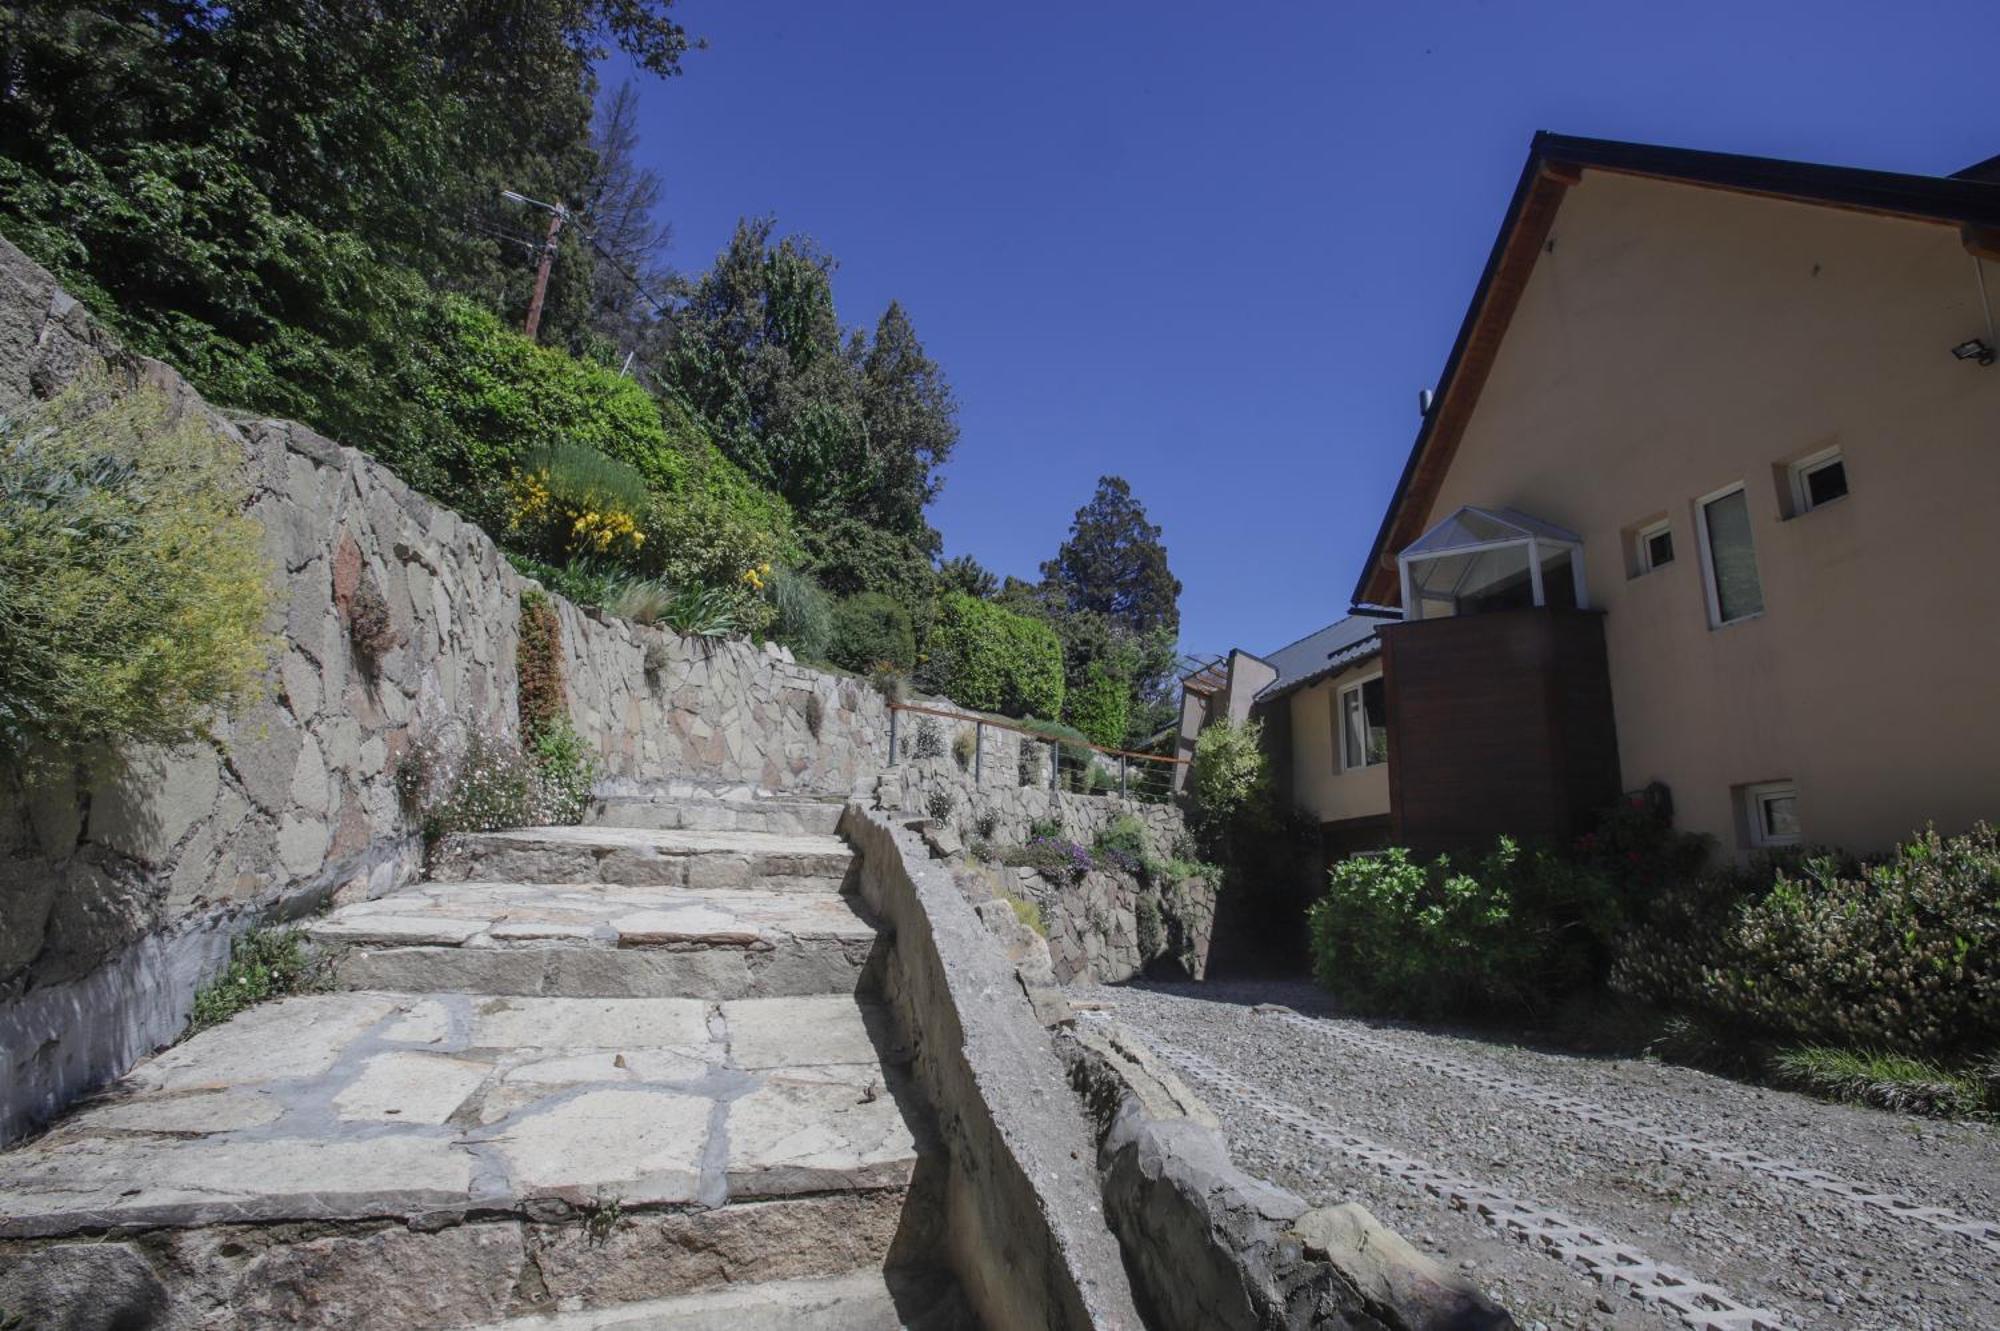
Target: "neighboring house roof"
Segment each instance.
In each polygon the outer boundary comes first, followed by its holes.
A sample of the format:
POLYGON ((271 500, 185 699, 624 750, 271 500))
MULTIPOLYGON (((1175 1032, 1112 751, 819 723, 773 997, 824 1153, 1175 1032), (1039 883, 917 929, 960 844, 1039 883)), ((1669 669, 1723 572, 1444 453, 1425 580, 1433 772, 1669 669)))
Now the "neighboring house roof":
POLYGON ((1376 634, 1376 621, 1363 616, 1347 616, 1262 658, 1278 671, 1277 678, 1260 690, 1255 700, 1258 704, 1267 703, 1342 670, 1379 652, 1382 644, 1376 634))
POLYGON ((1385 604, 1399 594, 1392 555, 1418 537, 1567 190, 1588 169, 1958 227, 1969 252, 2000 261, 2000 182, 1993 181, 1994 162, 1981 163, 1953 177, 1928 177, 1555 135, 1536 134, 1516 190, 1413 447, 1353 595, 1356 605, 1385 604))

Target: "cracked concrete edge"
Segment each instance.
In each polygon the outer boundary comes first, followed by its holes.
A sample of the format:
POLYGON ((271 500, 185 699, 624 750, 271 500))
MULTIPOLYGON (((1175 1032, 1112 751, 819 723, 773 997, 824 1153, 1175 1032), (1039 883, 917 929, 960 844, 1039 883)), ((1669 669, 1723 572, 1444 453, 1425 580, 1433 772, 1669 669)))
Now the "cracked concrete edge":
POLYGON ((894 935, 886 986, 900 1035, 914 1056, 914 1071, 931 1104, 948 1155, 945 1252, 967 1298, 988 1326, 1044 1326, 1056 1331, 1142 1331, 1118 1242, 1105 1223, 1094 1163, 1095 1141, 1045 1028, 978 915, 914 833, 897 825, 890 815, 850 802, 840 830, 860 854, 859 888, 868 906, 894 935))
POLYGON ((1119 1240, 1149 1325, 1167 1331, 1219 1328, 1311 1328, 1377 1325, 1393 1331, 1511 1331, 1515 1322, 1469 1282, 1437 1265, 1355 1203, 1314 1209, 1296 1194, 1236 1167, 1215 1114, 1131 1030, 1113 1022, 1095 1022, 1061 1033, 1057 1043, 1075 1089, 1095 1123, 1106 1220, 1119 1240))

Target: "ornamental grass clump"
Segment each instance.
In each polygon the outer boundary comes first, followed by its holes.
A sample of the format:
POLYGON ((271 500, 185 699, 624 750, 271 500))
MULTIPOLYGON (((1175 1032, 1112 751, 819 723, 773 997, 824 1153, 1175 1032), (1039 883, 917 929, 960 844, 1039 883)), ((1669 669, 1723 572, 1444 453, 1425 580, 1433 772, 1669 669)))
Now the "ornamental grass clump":
POLYGON ((259 524, 244 514, 249 498, 238 457, 215 427, 195 411, 174 412, 163 393, 149 388, 115 395, 104 381, 79 384, 53 401, 0 418, 0 760, 19 765, 37 755, 71 761, 131 742, 171 745, 206 737, 212 721, 261 697, 275 639, 263 628, 271 598, 259 524))

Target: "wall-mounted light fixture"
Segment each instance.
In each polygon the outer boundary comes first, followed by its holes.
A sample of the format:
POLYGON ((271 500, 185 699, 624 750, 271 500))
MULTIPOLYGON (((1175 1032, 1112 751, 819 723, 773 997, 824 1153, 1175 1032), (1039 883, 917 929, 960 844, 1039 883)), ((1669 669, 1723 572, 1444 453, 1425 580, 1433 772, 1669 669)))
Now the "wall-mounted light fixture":
POLYGON ((1982 366, 1992 366, 1996 360, 1996 348, 1983 339, 1973 338, 1952 347, 1950 352, 1957 360, 1974 362, 1982 366))

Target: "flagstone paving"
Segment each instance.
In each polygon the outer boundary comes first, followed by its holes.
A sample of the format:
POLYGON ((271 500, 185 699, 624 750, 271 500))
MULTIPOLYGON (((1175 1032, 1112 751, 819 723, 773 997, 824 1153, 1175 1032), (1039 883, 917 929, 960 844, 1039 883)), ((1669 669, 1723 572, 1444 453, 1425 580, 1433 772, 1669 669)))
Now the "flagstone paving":
POLYGON ((924 1239, 936 1233, 929 1126, 877 988, 882 938, 844 884, 853 855, 825 826, 824 806, 644 809, 632 801, 600 807, 600 815, 669 826, 528 829, 457 839, 436 860, 448 877, 340 909, 309 927, 315 945, 336 949, 339 991, 296 996, 255 1008, 157 1055, 37 1140, 0 1157, 0 1304, 36 1287, 34 1256, 67 1239, 107 1240, 160 1284, 175 1310, 156 1326, 330 1325, 351 1322, 419 1327, 877 1326, 970 1324, 924 1239), (206 1320, 221 1305, 240 1320, 206 1320))

